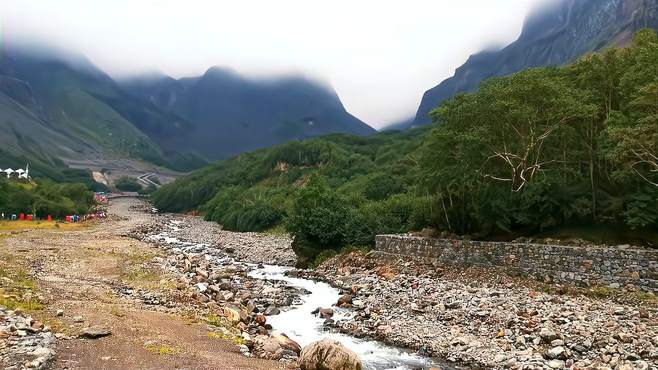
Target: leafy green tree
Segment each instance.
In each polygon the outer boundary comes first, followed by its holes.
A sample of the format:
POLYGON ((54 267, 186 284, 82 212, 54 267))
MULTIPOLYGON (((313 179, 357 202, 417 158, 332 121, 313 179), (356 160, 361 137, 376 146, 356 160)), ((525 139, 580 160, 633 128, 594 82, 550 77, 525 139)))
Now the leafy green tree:
POLYGON ((137 192, 143 189, 142 186, 137 183, 136 179, 129 177, 121 177, 115 182, 115 186, 118 190, 122 191, 131 192, 137 192))
POLYGON ((345 226, 349 216, 348 209, 342 200, 330 189, 325 180, 315 175, 305 186, 298 191, 289 217, 287 221, 287 230, 296 237, 306 242, 326 248, 338 248, 343 246, 345 242, 345 226))

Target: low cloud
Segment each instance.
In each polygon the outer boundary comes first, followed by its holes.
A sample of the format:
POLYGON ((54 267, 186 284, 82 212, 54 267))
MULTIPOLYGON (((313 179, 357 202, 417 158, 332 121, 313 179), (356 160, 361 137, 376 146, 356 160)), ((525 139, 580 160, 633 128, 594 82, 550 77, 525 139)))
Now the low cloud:
POLYGON ((375 0, 350 1, 346 0, 318 1, 286 0, 281 1, 255 0, 233 1, 202 0, 192 1, 157 0, 140 1, 128 0, 99 1, 77 0, 3 0, 0 4, 0 19, 4 42, 19 42, 24 36, 83 53, 103 70, 118 78, 156 70, 177 77, 199 75, 212 65, 226 66, 245 74, 257 76, 299 72, 328 81, 336 90, 349 111, 375 127, 414 114, 423 92, 450 75, 471 54, 485 47, 509 43, 519 35, 526 14, 544 0, 379 1, 375 0))

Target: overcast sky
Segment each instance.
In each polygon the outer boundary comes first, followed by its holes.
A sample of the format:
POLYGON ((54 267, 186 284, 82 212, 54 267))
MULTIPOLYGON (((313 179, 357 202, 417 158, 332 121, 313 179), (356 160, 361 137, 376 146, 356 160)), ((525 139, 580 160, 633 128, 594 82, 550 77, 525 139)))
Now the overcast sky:
POLYGON ((0 24, 5 41, 10 42, 18 36, 33 37, 83 53, 102 69, 116 77, 156 70, 177 77, 202 74, 211 65, 227 66, 247 75, 268 75, 298 71, 326 80, 334 87, 349 111, 377 129, 390 122, 415 114, 423 92, 453 74, 454 69, 463 63, 469 55, 487 47, 508 44, 519 35, 524 18, 530 10, 546 0, 214 0, 0 0, 0 24))

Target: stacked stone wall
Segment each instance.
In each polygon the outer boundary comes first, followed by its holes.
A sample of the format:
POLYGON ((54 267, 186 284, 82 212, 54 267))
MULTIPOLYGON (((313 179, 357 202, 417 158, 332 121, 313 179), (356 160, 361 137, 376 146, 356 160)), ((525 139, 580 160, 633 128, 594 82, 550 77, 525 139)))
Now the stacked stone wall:
POLYGON ((444 263, 462 266, 476 266, 501 268, 511 273, 534 277, 541 280, 585 286, 604 285, 615 288, 631 285, 647 291, 658 292, 658 250, 633 248, 624 246, 610 247, 593 246, 589 247, 500 242, 493 242, 447 239, 440 239, 402 235, 377 235, 375 250, 379 252, 416 257, 436 259, 444 263))

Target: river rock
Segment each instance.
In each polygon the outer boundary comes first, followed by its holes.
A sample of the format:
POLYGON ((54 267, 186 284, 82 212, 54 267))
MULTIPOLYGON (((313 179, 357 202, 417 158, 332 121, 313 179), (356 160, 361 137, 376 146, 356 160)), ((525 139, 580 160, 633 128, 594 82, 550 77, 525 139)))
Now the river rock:
POLYGON ((278 315, 280 314, 280 310, 278 308, 271 306, 264 311, 265 316, 271 316, 278 315))
POLYGON ((357 355, 352 351, 348 349, 339 342, 331 339, 322 339, 324 340, 314 342, 305 347, 301 353, 298 363, 302 370, 362 370, 363 366, 357 355))
POLYGON ((317 309, 311 312, 314 315, 318 315, 320 318, 325 319, 329 319, 333 317, 334 313, 333 309, 327 308, 322 308, 318 307, 317 309))
POLYGON ((564 358, 565 356, 565 348, 562 346, 558 346, 552 348, 547 351, 547 357, 553 359, 564 358))
POLYGON ((339 298, 337 304, 337 306, 342 307, 347 307, 351 305, 353 300, 353 296, 349 294, 345 294, 339 298))
POLYGON ((236 324, 240 322, 241 320, 240 312, 238 310, 228 307, 224 307, 223 310, 224 315, 231 323, 236 324))
POLYGON ((255 317, 255 322, 260 326, 261 326, 265 325, 266 321, 266 316, 261 314, 257 314, 255 317))
POLYGON ((546 342, 550 343, 552 341, 558 338, 558 336, 555 331, 549 328, 545 327, 543 327, 542 329, 541 327, 539 334, 540 338, 546 342))
POLYGON ((284 349, 290 350, 298 354, 300 354, 302 350, 301 346, 298 343, 291 339, 285 334, 278 331, 273 331, 271 335, 272 338, 276 339, 280 346, 284 349))
POLYGON ((280 351, 281 347, 278 341, 274 338, 261 338, 259 337, 258 341, 260 345, 261 350, 272 355, 273 355, 280 351))

